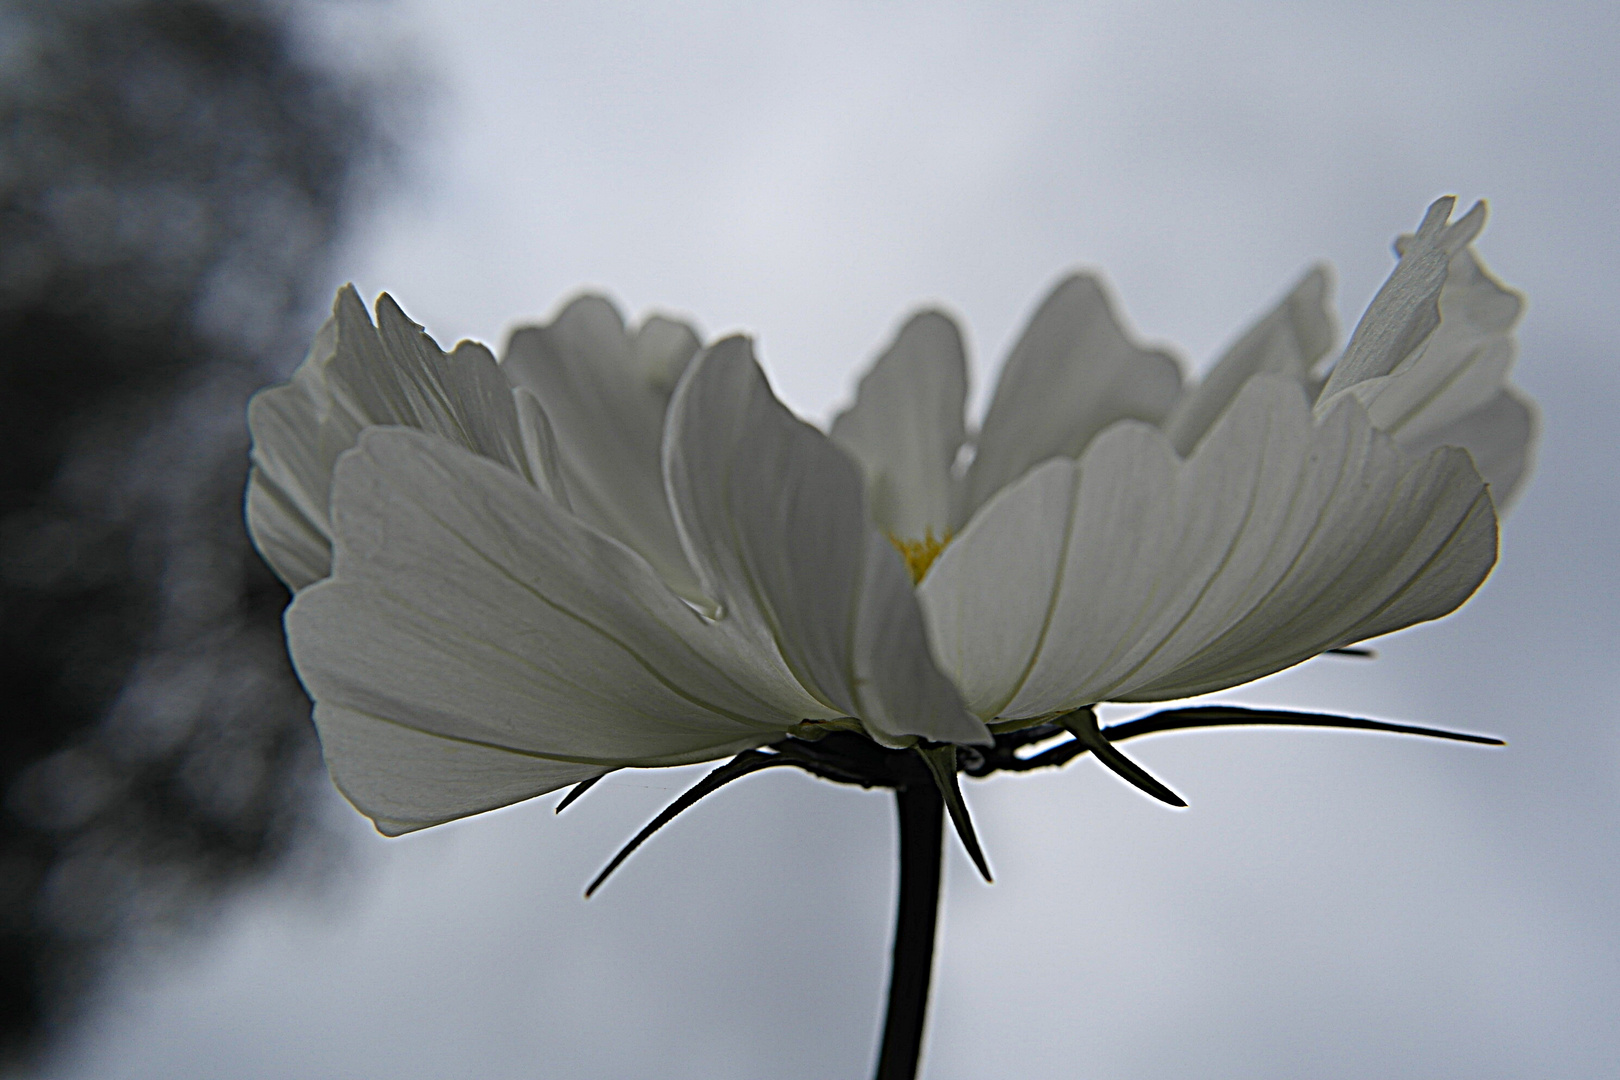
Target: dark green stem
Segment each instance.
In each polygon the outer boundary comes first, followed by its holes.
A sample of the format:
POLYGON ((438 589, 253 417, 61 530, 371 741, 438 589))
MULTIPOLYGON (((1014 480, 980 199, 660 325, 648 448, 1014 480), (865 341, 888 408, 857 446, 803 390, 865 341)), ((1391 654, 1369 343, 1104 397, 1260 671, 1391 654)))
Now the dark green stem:
MULTIPOLYGON (((1112 744, 1143 735, 1200 728, 1267 725, 1342 728, 1409 734, 1501 746, 1494 737, 1339 715, 1250 709, 1214 704, 1161 712, 1099 730, 1090 708, 1039 724, 998 733, 992 746, 958 746, 947 755, 943 747, 925 743, 909 749, 888 749, 854 732, 836 731, 817 738, 787 737, 766 747, 744 751, 712 771, 632 839, 589 887, 587 896, 650 835, 702 798, 733 781, 763 769, 791 765, 833 782, 896 790, 899 831, 899 893, 885 1028, 876 1071, 877 1080, 915 1080, 926 1022, 940 892, 945 806, 941 788, 951 794, 952 817, 966 848, 988 880, 988 868, 973 833, 956 780, 957 770, 975 777, 1061 766, 1089 751, 1143 790, 1178 806, 1182 800, 1115 750, 1112 744), (1061 735, 1066 728, 1073 738, 1025 757, 1021 752, 1061 735)), ((595 782, 587 780, 559 805, 559 810, 595 782)))
POLYGON ((944 829, 944 803, 934 783, 924 780, 896 788, 899 841, 899 892, 884 1034, 876 1069, 876 1080, 914 1080, 921 1054, 932 971, 941 878, 944 829))

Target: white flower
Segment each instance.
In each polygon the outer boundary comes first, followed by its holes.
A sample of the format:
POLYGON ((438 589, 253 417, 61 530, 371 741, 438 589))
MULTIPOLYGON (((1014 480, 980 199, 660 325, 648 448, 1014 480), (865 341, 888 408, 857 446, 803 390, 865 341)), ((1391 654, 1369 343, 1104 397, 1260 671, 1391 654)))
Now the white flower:
POLYGON ((1165 701, 1238 685, 1326 651, 1451 612, 1477 588, 1496 559, 1497 511, 1523 479, 1533 426, 1530 408, 1506 382, 1520 300, 1489 277, 1468 246, 1484 221, 1482 206, 1450 224, 1450 199, 1435 203, 1325 381, 1314 373, 1335 338, 1324 271, 1314 270, 1188 391, 1172 357, 1134 345, 1093 277, 1070 277, 1044 301, 1007 361, 981 430, 971 439, 964 421, 967 368, 957 327, 937 311, 911 319, 825 436, 776 401, 744 337, 703 348, 690 327, 657 317, 630 331, 604 299, 577 299, 551 325, 516 332, 502 361, 466 342, 447 356, 384 295, 374 324, 348 288, 293 381, 255 397, 248 519, 258 548, 297 594, 286 621, 335 782, 384 832, 399 833, 514 802, 618 768, 695 762, 830 728, 861 731, 884 745, 990 742, 990 725, 1054 716, 1101 701, 1165 701))

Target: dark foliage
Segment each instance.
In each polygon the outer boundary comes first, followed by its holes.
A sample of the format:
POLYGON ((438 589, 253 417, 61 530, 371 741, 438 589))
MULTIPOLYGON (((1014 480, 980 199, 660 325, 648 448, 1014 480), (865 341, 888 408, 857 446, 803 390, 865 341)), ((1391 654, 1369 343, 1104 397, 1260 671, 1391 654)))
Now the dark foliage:
POLYGON ((318 758, 304 698, 286 665, 278 620, 287 596, 250 549, 239 516, 245 465, 244 397, 313 329, 311 290, 324 287, 324 259, 366 183, 386 157, 372 87, 308 58, 291 32, 292 9, 268 0, 0 0, 0 694, 0 1059, 18 1061, 63 1027, 112 956, 151 927, 187 922, 224 889, 280 864, 306 829, 318 758))

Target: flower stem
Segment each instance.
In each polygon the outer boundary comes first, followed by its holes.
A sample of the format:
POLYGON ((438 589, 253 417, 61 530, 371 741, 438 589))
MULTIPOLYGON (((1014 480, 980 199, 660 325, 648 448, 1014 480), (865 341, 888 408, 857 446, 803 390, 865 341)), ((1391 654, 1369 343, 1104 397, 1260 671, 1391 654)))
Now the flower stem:
POLYGON ((895 789, 899 832, 899 893, 884 1034, 877 1065, 876 1080, 915 1080, 921 1052, 931 978, 941 878, 944 825, 944 803, 935 785, 924 780, 895 789))

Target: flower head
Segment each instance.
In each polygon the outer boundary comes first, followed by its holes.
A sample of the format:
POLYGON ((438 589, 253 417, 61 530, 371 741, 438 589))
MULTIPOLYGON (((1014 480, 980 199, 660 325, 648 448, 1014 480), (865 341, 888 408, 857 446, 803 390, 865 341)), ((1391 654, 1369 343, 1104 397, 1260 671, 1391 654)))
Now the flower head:
POLYGON ((1444 198, 1400 246, 1401 260, 1327 373, 1318 372, 1335 339, 1325 270, 1313 270, 1190 388, 1173 357, 1133 343, 1096 278, 1070 276, 1044 300, 1006 362, 981 429, 968 433, 966 356, 955 323, 937 311, 913 316, 862 380, 854 403, 824 433, 793 416, 773 395, 745 337, 702 345, 692 328, 657 316, 630 330, 605 299, 578 298, 549 325, 515 332, 502 359, 469 342, 447 355, 385 295, 374 323, 348 288, 293 381, 255 397, 248 519, 258 548, 297 595, 287 617, 289 642, 337 785, 386 833, 404 832, 527 798, 622 767, 685 764, 830 731, 858 732, 884 746, 991 744, 992 731, 1072 714, 1098 702, 1178 699, 1244 683, 1327 651, 1451 612, 1479 586, 1496 558, 1497 514, 1523 481, 1534 429, 1531 408, 1507 382, 1520 299, 1491 279, 1469 246, 1485 219, 1482 206, 1453 223, 1444 198))

